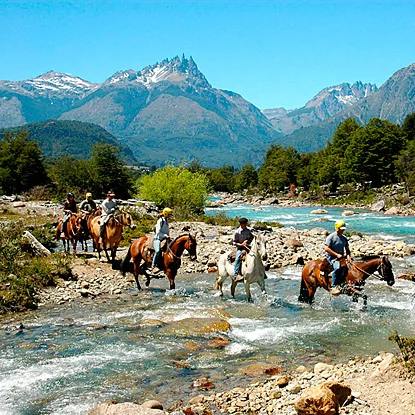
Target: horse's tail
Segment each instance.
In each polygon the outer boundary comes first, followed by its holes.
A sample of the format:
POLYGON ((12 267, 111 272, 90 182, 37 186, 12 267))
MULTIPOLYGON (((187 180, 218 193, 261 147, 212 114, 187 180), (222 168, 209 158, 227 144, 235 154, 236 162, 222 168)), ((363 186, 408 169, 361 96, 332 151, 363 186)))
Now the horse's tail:
POLYGON ((128 250, 126 255, 122 261, 120 266, 120 270, 121 270, 124 276, 128 269, 128 265, 130 261, 131 257, 131 244, 128 250))
POLYGON ((304 281, 303 276, 301 279, 300 294, 298 298, 298 301, 301 302, 311 304, 313 300, 313 298, 311 298, 307 287, 304 281))

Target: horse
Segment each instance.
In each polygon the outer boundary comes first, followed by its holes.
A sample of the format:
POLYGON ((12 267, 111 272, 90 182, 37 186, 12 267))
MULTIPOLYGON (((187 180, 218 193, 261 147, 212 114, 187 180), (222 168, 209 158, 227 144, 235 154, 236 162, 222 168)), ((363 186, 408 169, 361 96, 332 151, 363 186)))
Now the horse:
MULTIPOLYGON (((169 281, 171 290, 175 289, 175 278, 181 265, 181 257, 185 249, 188 252, 191 260, 197 260, 197 254, 196 250, 197 244, 195 236, 191 235, 190 232, 177 237, 168 244, 166 251, 162 253, 160 262, 157 266, 164 271, 169 281)), ((152 266, 152 258, 154 253, 154 249, 150 249, 147 245, 148 236, 143 236, 132 242, 127 253, 121 264, 121 270, 124 276, 128 269, 128 264, 132 258, 134 265, 134 277, 137 285, 137 289, 142 290, 138 279, 138 275, 146 275, 146 280, 145 284, 147 287, 150 285, 151 275, 147 274, 146 269, 152 266)))
MULTIPOLYGON (((364 307, 367 303, 367 296, 361 293, 366 280, 371 277, 384 281, 390 286, 394 285, 395 279, 392 269, 392 265, 389 260, 387 255, 376 255, 354 260, 347 265, 346 283, 341 287, 341 293, 351 296, 354 302, 357 302, 360 296, 363 300, 364 307), (379 275, 374 274, 375 272, 379 275)), ((320 267, 323 262, 322 260, 313 260, 306 263, 302 271, 302 275, 300 293, 298 300, 305 303, 311 304, 313 303, 315 292, 319 286, 329 291, 331 285, 329 279, 324 277, 323 273, 320 272, 320 267)))
POLYGON ((114 262, 116 254, 116 252, 122 237, 123 228, 127 226, 134 230, 136 226, 130 213, 125 211, 124 211, 117 215, 112 215, 108 221, 106 226, 102 244, 99 244, 100 232, 100 217, 96 216, 91 219, 90 224, 90 232, 95 246, 98 252, 99 259, 101 260, 101 252, 103 248, 108 262, 114 262), (109 248, 111 252, 111 261, 110 259, 107 250, 109 248))
POLYGON ((64 251, 68 253, 70 249, 69 246, 69 241, 72 244, 73 252, 76 252, 76 247, 78 239, 77 240, 78 235, 81 225, 81 215, 72 213, 67 222, 65 232, 64 231, 65 236, 61 237, 62 230, 62 226, 63 218, 59 219, 58 224, 56 230, 56 237, 55 235, 56 240, 62 239, 63 243, 64 251))
MULTIPOLYGON (((266 297, 265 282, 266 275, 263 261, 267 260, 266 245, 266 238, 261 232, 258 235, 254 237, 251 243, 251 246, 247 253, 246 258, 242 263, 241 273, 244 278, 244 284, 246 293, 247 301, 251 302, 250 284, 257 282, 260 287, 262 292, 266 297)), ((220 256, 218 264, 218 272, 216 278, 216 289, 220 291, 220 295, 223 296, 223 284, 227 277, 230 276, 232 280, 231 287, 231 294, 234 299, 235 294, 235 290, 237 283, 234 276, 234 264, 229 261, 228 256, 233 251, 229 251, 220 256)))

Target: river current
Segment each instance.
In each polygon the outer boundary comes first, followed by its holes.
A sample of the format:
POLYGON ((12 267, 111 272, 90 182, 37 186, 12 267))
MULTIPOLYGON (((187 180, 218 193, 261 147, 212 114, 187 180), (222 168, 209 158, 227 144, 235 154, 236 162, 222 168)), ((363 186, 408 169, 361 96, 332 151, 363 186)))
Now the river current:
MULTIPOLYGON (((396 350, 395 344, 387 339, 395 328, 402 335, 415 336, 415 283, 398 279, 393 288, 376 280, 369 280, 366 291, 369 298, 367 310, 363 312, 360 304, 352 303, 349 298, 332 297, 323 290, 317 291, 314 307, 298 303, 301 266, 269 271, 266 285, 269 297, 264 300, 258 287, 252 287, 254 304, 246 304, 243 287, 238 286, 235 300, 231 299, 228 284, 223 299, 213 290, 214 274, 179 275, 176 280, 177 291, 169 292, 167 280, 158 280, 140 294, 134 288, 120 296, 74 302, 67 305, 48 307, 18 316, 18 320, 0 327, 0 415, 83 414, 106 399, 140 402, 152 398, 160 400, 167 408, 180 399, 187 400, 200 392, 190 386, 198 378, 207 376, 218 390, 256 381, 243 375, 251 365, 265 363, 290 369, 302 364, 310 368, 313 363, 326 360, 346 361, 352 357, 373 355, 382 350, 396 350), (207 343, 219 334, 196 334, 197 318, 225 316, 231 325, 230 331, 220 336, 230 341, 223 349, 210 348, 207 343), (189 327, 173 330, 170 322, 190 321, 189 327), (187 363, 186 367, 177 366, 176 361, 187 363)), ((247 204, 223 208, 229 216, 247 216, 250 220, 277 221, 285 225, 305 229, 317 226, 326 226, 330 229, 343 210, 329 208, 328 222, 315 223, 316 215, 310 215, 311 208, 283 208, 263 206, 261 211, 247 204)), ((414 217, 390 217, 377 213, 361 211, 358 215, 346 218, 349 228, 381 238, 401 239, 413 243, 414 217)), ((415 269, 415 257, 392 259, 395 275, 415 269)))

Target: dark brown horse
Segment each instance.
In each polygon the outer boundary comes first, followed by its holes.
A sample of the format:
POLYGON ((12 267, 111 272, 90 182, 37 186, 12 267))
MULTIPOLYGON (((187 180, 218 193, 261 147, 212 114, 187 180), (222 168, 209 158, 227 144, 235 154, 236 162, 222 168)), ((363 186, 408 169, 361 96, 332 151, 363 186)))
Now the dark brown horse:
POLYGON ((65 237, 61 237, 62 230, 62 226, 63 218, 59 219, 56 231, 56 240, 62 239, 63 245, 65 251, 69 252, 69 241, 72 244, 73 252, 76 252, 76 247, 78 239, 77 239, 81 224, 81 215, 73 213, 68 220, 66 226, 64 233, 65 237))
MULTIPOLYGON (((181 257, 185 249, 188 252, 190 257, 193 261, 197 259, 196 247, 197 245, 195 237, 189 233, 177 237, 168 245, 166 251, 162 253, 162 258, 158 267, 164 271, 170 283, 170 289, 175 289, 175 278, 181 265, 181 257)), ((127 254, 121 264, 121 270, 125 276, 131 257, 134 264, 134 275, 138 290, 142 290, 138 279, 138 275, 145 275, 147 279, 146 286, 149 286, 151 277, 146 271, 151 266, 154 253, 154 249, 149 248, 147 245, 148 238, 144 236, 137 239, 131 244, 127 254)))
MULTIPOLYGON (((361 259, 353 261, 347 265, 346 283, 341 289, 341 294, 346 294, 353 297, 353 301, 357 301, 360 296, 363 300, 365 306, 367 301, 367 296, 361 293, 364 285, 367 278, 372 277, 386 282, 391 287, 395 282, 391 264, 387 256, 372 256, 370 257, 364 257, 361 259)), ((312 304, 317 287, 321 287, 328 291, 331 287, 331 277, 327 277, 321 270, 322 260, 313 260, 306 263, 302 271, 302 275, 300 293, 298 301, 312 304)))

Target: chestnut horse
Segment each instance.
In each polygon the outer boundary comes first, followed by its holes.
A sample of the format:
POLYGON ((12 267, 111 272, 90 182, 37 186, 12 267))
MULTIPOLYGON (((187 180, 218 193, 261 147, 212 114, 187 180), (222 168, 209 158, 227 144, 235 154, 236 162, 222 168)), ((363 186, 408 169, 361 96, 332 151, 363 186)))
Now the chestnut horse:
MULTIPOLYGON (((195 237, 189 233, 177 237, 173 241, 168 244, 166 251, 162 253, 161 259, 157 265, 160 269, 164 271, 170 283, 170 289, 175 289, 175 278, 181 265, 181 257, 184 251, 187 250, 192 261, 197 259, 196 247, 197 245, 195 237)), ((127 271, 129 262, 132 257, 134 265, 134 276, 138 290, 142 290, 138 279, 138 275, 145 275, 147 279, 145 284, 148 288, 150 284, 151 275, 147 274, 146 269, 152 266, 152 258, 154 254, 154 249, 150 249, 147 245, 148 238, 145 236, 137 239, 131 244, 127 254, 121 264, 121 270, 124 276, 127 271), (140 263, 144 260, 143 264, 140 263)))
POLYGON ((127 226, 134 230, 136 226, 130 213, 123 210, 119 215, 114 215, 108 220, 103 239, 103 244, 98 243, 100 236, 100 217, 97 216, 92 218, 90 222, 90 232, 95 246, 98 252, 99 259, 101 259, 101 252, 103 248, 108 262, 114 262, 116 254, 116 252, 122 237, 123 229, 126 225, 127 226), (108 247, 111 251, 111 261, 107 251, 108 247))
POLYGON ((66 235, 63 237, 61 237, 62 230, 62 226, 63 218, 59 219, 56 231, 56 240, 62 239, 63 243, 64 251, 69 252, 70 248, 69 247, 69 241, 72 244, 73 252, 76 252, 76 247, 78 239, 78 234, 81 227, 81 215, 74 213, 72 213, 67 222, 66 228, 64 234, 66 235))
MULTIPOLYGON (((387 255, 383 256, 377 256, 363 257, 358 260, 354 260, 347 265, 346 283, 341 289, 341 293, 353 296, 353 301, 357 301, 360 296, 363 300, 365 306, 367 302, 367 296, 362 294, 361 291, 367 278, 373 277, 382 281, 386 281, 389 286, 392 286, 395 282, 391 264, 387 255), (379 275, 374 274, 375 272, 379 275)), ((298 301, 312 304, 317 287, 321 287, 328 291, 331 286, 331 279, 325 277, 320 271, 320 267, 323 262, 322 260, 313 260, 306 263, 302 271, 302 275, 300 293, 298 301)))

